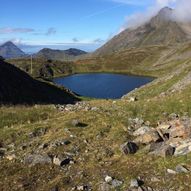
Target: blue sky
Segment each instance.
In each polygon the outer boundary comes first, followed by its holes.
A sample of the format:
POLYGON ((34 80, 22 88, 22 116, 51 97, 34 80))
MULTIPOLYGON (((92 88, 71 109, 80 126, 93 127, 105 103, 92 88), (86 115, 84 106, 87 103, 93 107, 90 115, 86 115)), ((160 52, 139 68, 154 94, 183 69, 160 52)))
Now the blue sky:
POLYGON ((0 42, 1 44, 6 41, 11 40, 27 52, 33 52, 39 50, 40 48, 47 47, 60 49, 64 49, 72 47, 79 48, 89 51, 93 51, 104 43, 114 35, 118 33, 121 27, 123 27, 126 19, 137 13, 144 13, 148 8, 156 5, 156 2, 170 2, 167 0, 1 0, 0 34, 0 42))

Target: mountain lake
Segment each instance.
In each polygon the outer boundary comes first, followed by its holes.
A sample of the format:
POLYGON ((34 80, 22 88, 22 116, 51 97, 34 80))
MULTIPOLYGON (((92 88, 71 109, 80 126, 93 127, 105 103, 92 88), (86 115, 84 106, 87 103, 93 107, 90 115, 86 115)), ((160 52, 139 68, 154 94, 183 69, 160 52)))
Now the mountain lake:
POLYGON ((155 78, 148 77, 136 76, 119 74, 107 73, 87 73, 83 74, 76 74, 65 77, 55 78, 54 81, 55 84, 63 86, 69 89, 77 94, 81 96, 96 98, 111 99, 116 99, 120 98, 124 95, 135 89, 152 81, 155 78))

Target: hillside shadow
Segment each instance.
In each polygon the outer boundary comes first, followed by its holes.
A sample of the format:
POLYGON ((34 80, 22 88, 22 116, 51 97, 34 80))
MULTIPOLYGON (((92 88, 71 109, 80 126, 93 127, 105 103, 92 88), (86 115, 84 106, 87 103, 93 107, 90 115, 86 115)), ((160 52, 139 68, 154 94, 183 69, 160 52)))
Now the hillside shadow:
POLYGON ((72 93, 63 88, 58 87, 52 84, 41 81, 36 80, 29 76, 28 74, 14 66, 1 60, 0 61, 0 105, 12 105, 23 104, 27 105, 40 104, 74 104, 78 101, 80 101, 80 99, 78 98, 72 93))

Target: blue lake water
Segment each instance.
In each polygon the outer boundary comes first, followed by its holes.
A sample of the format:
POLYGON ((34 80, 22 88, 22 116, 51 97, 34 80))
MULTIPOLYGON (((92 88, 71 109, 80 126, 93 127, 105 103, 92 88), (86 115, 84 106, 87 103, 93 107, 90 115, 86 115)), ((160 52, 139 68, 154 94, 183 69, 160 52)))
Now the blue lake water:
POLYGON ((113 99, 121 98, 121 97, 134 89, 139 87, 152 81, 154 79, 149 77, 145 77, 126 75, 119 74, 103 73, 87 73, 85 74, 75 74, 70 76, 58 78, 54 79, 54 83, 63 86, 80 95, 83 96, 96 98, 113 99))

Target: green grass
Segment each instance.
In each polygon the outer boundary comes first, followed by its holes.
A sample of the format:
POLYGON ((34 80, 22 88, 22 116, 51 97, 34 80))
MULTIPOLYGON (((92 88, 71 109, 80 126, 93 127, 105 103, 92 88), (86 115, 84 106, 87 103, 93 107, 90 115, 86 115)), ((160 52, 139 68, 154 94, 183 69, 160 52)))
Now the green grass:
MULTIPOLYGON (((162 97, 158 96, 163 92, 166 92, 175 84, 184 78, 191 69, 189 58, 184 57, 177 60, 175 55, 170 55, 165 53, 173 47, 167 47, 155 46, 136 51, 132 49, 110 56, 110 55, 103 57, 78 61, 74 66, 73 71, 78 72, 113 72, 153 76, 158 77, 158 82, 153 82, 131 93, 132 96, 137 96, 138 101, 129 103, 128 99, 116 100, 102 100, 83 97, 82 100, 87 102, 90 106, 99 108, 99 111, 89 111, 61 112, 57 111, 54 106, 30 106, 0 107, 0 141, 6 144, 14 143, 16 146, 14 151, 18 157, 16 161, 0 160, 0 185, 2 190, 24 190, 23 185, 25 185, 25 190, 50 190, 53 186, 58 185, 61 190, 67 191, 76 186, 91 183, 93 190, 98 190, 100 182, 103 182, 106 175, 114 176, 116 178, 124 181, 123 186, 117 190, 126 190, 129 186, 131 178, 136 178, 139 176, 143 179, 146 185, 159 190, 169 189, 187 191, 191 190, 190 184, 188 184, 191 180, 191 173, 185 174, 170 175, 166 173, 167 168, 174 169, 179 164, 185 164, 191 167, 191 155, 178 157, 164 158, 148 155, 141 151, 133 155, 126 156, 121 153, 120 149, 120 145, 125 142, 134 139, 127 131, 129 124, 129 118, 141 118, 145 121, 150 121, 152 127, 156 127, 158 122, 168 120, 168 114, 175 113, 182 116, 187 115, 191 117, 191 89, 189 86, 180 92, 170 93, 162 97), (49 143, 59 140, 70 140, 72 144, 65 146, 46 149, 41 152, 53 154, 78 151, 78 155, 74 157, 76 163, 68 169, 62 170, 59 167, 51 165, 39 165, 31 167, 20 162, 26 154, 36 152, 43 143, 49 143), (29 133, 37 131, 42 128, 47 128, 47 134, 30 139, 29 133), (74 119, 78 119, 82 122, 88 124, 86 128, 73 127, 70 122, 74 119), (24 142, 32 145, 24 150, 19 149, 24 142), (166 54, 162 62, 156 65, 156 62, 162 54, 166 54), (160 182, 151 182, 152 177, 157 177, 160 182), (168 78, 170 74, 172 77, 168 78)), ((182 51, 182 53, 188 50, 185 45, 183 48, 178 47, 178 52, 182 51)))

